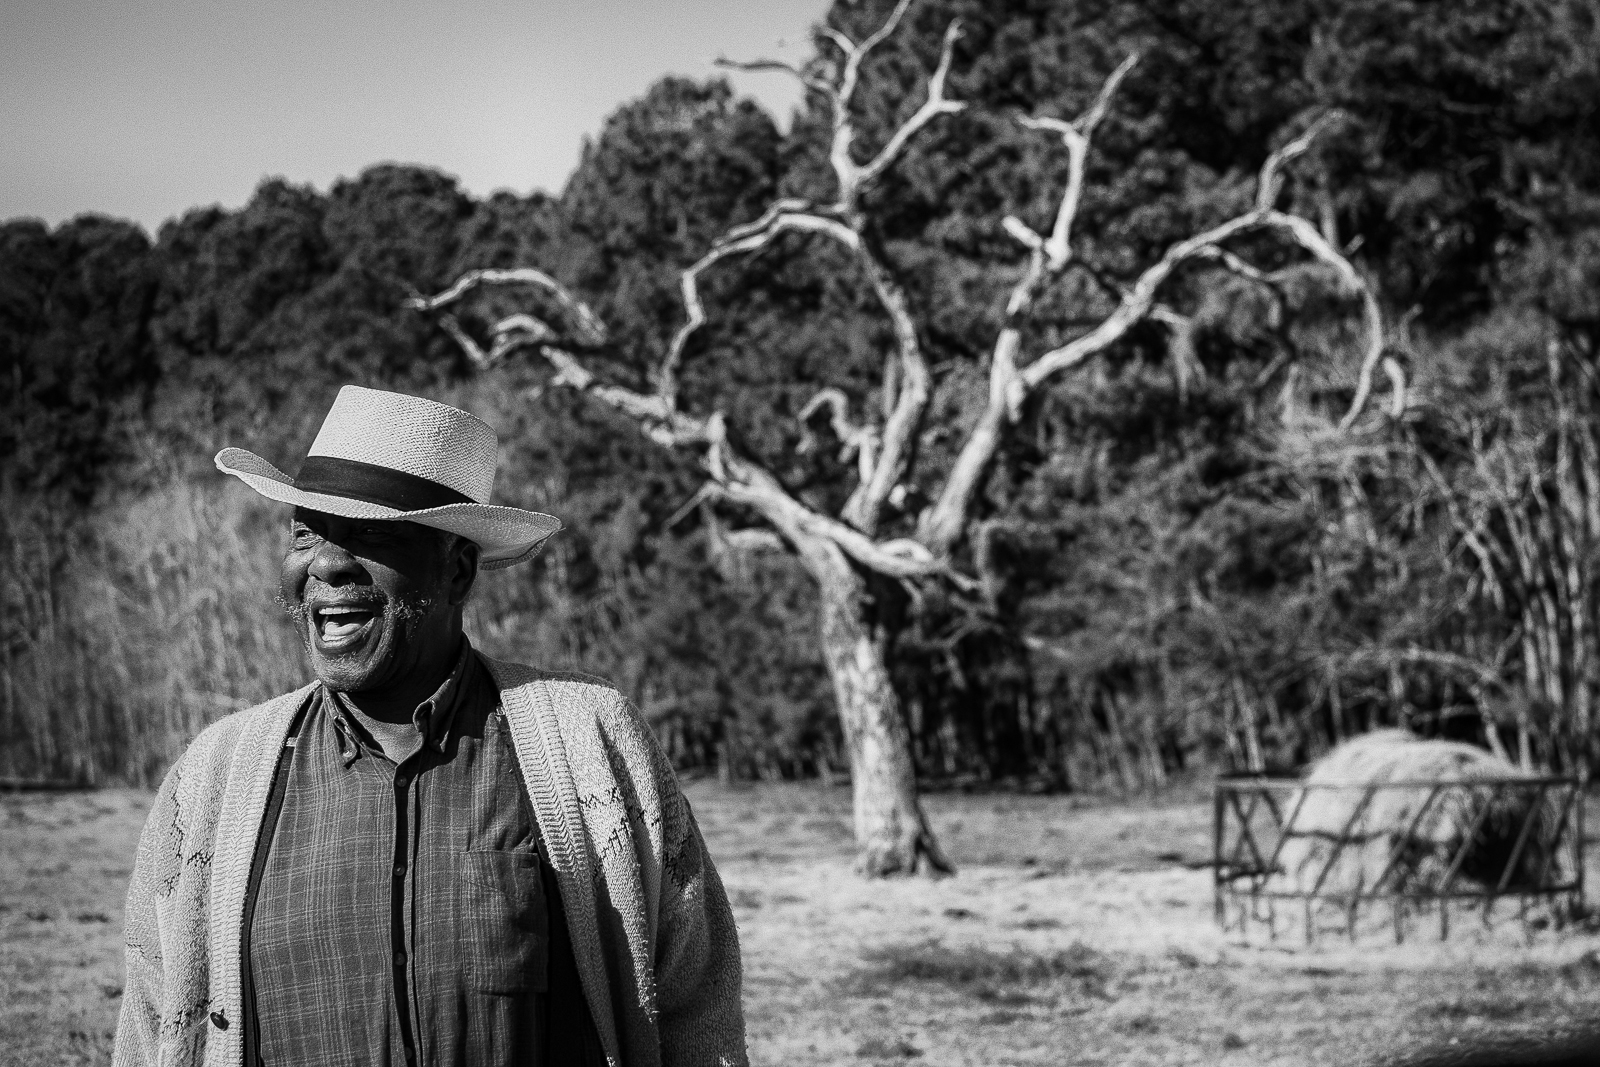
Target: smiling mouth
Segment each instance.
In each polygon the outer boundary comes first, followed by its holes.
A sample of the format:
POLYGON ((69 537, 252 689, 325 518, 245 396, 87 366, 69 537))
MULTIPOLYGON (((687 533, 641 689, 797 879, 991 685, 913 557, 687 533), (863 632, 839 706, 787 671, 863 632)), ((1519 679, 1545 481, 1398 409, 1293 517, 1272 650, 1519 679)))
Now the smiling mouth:
POLYGON ((354 644, 367 630, 375 617, 375 612, 368 608, 335 605, 319 608, 312 613, 313 631, 323 649, 334 650, 354 644))

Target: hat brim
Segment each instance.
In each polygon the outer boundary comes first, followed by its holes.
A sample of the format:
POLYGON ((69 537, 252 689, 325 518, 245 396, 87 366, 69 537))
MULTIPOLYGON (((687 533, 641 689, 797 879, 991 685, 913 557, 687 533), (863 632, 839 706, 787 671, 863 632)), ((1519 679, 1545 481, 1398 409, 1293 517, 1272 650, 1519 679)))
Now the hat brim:
POLYGON ((244 449, 232 447, 217 452, 214 462, 220 471, 238 478, 257 493, 272 500, 346 518, 412 522, 460 535, 480 545, 480 566, 486 570, 500 569, 531 560, 550 536, 562 529, 561 521, 549 515, 501 505, 458 503, 414 511, 404 511, 367 501, 296 489, 293 479, 262 458, 244 449))

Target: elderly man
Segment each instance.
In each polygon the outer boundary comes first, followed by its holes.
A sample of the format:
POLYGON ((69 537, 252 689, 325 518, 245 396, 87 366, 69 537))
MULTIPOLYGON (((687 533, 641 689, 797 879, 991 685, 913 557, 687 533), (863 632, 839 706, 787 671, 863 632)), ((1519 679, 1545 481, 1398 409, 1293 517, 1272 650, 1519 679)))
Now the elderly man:
POLYGON ((595 679, 549 673, 480 655, 463 636, 463 608, 479 571, 527 561, 561 524, 549 516, 488 504, 498 450, 492 429, 464 411, 399 394, 346 386, 294 479, 244 449, 223 449, 217 467, 294 510, 278 596, 299 627, 317 682, 221 720, 201 734, 165 778, 142 836, 127 905, 127 975, 115 1064, 205 1065, 602 1065, 740 1064, 745 1061, 737 938, 725 894, 672 772, 644 721, 620 693, 595 679))

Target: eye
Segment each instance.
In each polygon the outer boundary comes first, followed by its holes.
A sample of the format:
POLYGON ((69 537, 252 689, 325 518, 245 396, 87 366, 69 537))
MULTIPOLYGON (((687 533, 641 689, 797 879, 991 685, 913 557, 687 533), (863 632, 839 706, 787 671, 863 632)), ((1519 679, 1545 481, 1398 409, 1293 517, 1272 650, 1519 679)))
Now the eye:
POLYGON ((309 547, 314 544, 319 538, 310 528, 297 523, 291 528, 290 537, 291 547, 298 549, 309 547))

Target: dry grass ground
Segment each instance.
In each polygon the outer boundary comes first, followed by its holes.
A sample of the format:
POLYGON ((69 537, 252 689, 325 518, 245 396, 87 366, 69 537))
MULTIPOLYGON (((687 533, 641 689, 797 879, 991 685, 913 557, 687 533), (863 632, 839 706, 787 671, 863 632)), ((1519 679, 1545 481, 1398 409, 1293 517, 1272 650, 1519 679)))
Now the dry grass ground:
MULTIPOLYGON (((1379 939, 1355 948, 1332 937, 1310 950, 1293 940, 1250 945, 1212 925, 1209 872, 1197 867, 1209 851, 1209 805, 1198 799, 1129 803, 1009 796, 933 796, 931 816, 962 873, 947 880, 865 883, 851 875, 847 791, 803 786, 724 787, 701 781, 688 788, 734 903, 743 938, 751 1051, 757 1064, 1349 1064, 1373 1061, 1405 1048, 1484 1049, 1515 1039, 1542 1040, 1600 1027, 1600 936, 1571 927, 1525 935, 1507 923, 1491 930, 1458 921, 1448 944, 1421 933, 1400 947, 1379 939)), ((32 1064, 106 1063, 119 999, 121 901, 148 793, 110 792, 0 797, 0 1063, 32 1064)))

